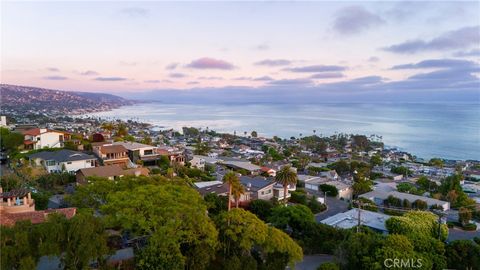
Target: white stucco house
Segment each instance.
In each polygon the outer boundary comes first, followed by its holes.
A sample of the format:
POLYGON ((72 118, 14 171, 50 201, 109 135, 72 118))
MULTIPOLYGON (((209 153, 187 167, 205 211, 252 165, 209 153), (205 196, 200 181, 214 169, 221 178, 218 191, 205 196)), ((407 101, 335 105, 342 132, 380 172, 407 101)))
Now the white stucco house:
POLYGON ((70 139, 70 134, 67 132, 52 130, 44 128, 33 128, 23 132, 24 138, 24 150, 36 150, 46 148, 60 148, 64 146, 64 142, 70 139))
POLYGON ((33 160, 37 166, 42 166, 50 173, 56 173, 65 172, 74 173, 80 169, 89 168, 95 167, 97 160, 95 156, 72 150, 63 149, 56 151, 44 151, 29 155, 30 160, 33 160))

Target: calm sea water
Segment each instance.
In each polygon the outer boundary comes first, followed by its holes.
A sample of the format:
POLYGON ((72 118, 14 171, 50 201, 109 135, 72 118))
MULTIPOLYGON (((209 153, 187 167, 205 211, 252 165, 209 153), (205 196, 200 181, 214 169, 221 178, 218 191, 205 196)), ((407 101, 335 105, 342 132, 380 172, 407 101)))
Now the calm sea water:
POLYGON ((167 128, 172 128, 180 130, 182 126, 190 126, 213 129, 217 131, 241 134, 255 130, 261 135, 268 136, 276 135, 283 137, 312 135, 315 128, 317 135, 331 135, 335 133, 374 134, 382 136, 384 143, 388 146, 394 146, 423 158, 439 157, 453 159, 480 159, 480 106, 476 104, 317 104, 313 105, 271 104, 180 104, 145 103, 132 106, 123 107, 112 111, 92 114, 98 117, 139 120, 167 128))

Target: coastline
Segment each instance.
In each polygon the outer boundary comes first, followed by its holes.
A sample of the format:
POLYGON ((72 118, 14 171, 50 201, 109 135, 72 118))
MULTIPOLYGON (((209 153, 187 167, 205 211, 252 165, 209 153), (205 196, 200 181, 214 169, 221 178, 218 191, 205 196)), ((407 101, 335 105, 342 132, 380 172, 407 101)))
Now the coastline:
MULTIPOLYGON (((368 124, 349 118, 349 115, 343 115, 346 108, 351 108, 350 104, 307 105, 295 106, 303 110, 309 110, 306 115, 300 115, 295 111, 289 114, 277 115, 263 115, 257 111, 265 106, 269 110, 271 106, 282 107, 274 104, 222 105, 210 106, 210 104, 176 104, 152 102, 139 102, 129 106, 123 106, 105 111, 81 114, 81 117, 92 117, 104 119, 110 121, 114 119, 133 120, 150 124, 151 128, 180 130, 184 126, 203 128, 207 127, 218 132, 232 134, 236 131, 239 136, 245 131, 255 130, 264 137, 278 136, 284 138, 297 137, 300 131, 305 136, 310 136, 314 128, 318 131, 318 135, 328 136, 338 133, 369 135, 374 134, 382 135, 382 140, 389 149, 393 148, 413 154, 419 158, 428 159, 438 157, 450 160, 479 160, 474 150, 478 145, 474 143, 477 138, 472 135, 466 142, 472 144, 467 150, 457 143, 464 134, 454 134, 457 138, 450 134, 444 134, 443 136, 433 135, 442 133, 436 129, 445 127, 440 124, 431 131, 424 124, 436 123, 436 121, 419 119, 419 116, 411 119, 406 116, 401 115, 400 120, 408 121, 409 126, 404 126, 395 119, 390 119, 381 112, 368 116, 372 122, 368 124), (335 108, 334 115, 337 111, 341 112, 338 116, 332 117, 322 111, 320 119, 315 114, 310 112, 311 108, 320 106, 324 109, 335 108), (362 131, 380 125, 380 127, 385 126, 384 133, 370 130, 362 131), (421 133, 426 131, 430 132, 422 138, 421 133), (405 128, 410 128, 409 133, 405 133, 405 128), (299 123, 306 120, 306 123, 299 123)), ((365 110, 370 110, 370 106, 376 106, 377 104, 362 104, 356 105, 365 110)), ((397 110, 403 106, 397 104, 396 107, 388 107, 397 110)), ((477 123, 469 129, 477 130, 477 123)), ((431 108, 423 108, 416 106, 426 112, 431 108)), ((477 119, 476 112, 473 117, 477 119)))

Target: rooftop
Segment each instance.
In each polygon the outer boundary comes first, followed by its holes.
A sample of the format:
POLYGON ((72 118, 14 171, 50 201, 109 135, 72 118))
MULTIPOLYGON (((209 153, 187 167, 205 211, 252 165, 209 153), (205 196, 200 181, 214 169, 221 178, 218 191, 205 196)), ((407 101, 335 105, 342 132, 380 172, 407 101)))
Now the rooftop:
POLYGON ((9 198, 20 197, 20 198, 25 196, 31 191, 27 189, 15 189, 7 192, 4 192, 0 193, 0 198, 9 198))
POLYGON ((145 144, 134 142, 114 142, 113 145, 120 145, 124 147, 129 150, 137 150, 141 148, 157 148, 154 146, 145 144))
POLYGON ((240 181, 244 186, 252 188, 250 189, 253 190, 259 190, 264 188, 270 185, 272 185, 275 183, 264 177, 258 176, 254 177, 242 176, 240 177, 240 181))
POLYGON ((79 171, 86 177, 94 176, 101 177, 108 177, 124 175, 123 169, 118 165, 111 165, 107 166, 103 166, 91 168, 80 169, 79 171))
MULTIPOLYGON (((336 227, 345 229, 349 229, 354 227, 358 225, 358 209, 354 208, 346 212, 337 214, 320 221, 321 223, 336 227)), ((381 213, 368 211, 366 210, 361 210, 360 217, 362 225, 378 230, 383 231, 387 231, 385 223, 391 216, 381 213)))
POLYGON ((439 200, 432 198, 421 196, 395 191, 386 192, 382 191, 375 190, 361 195, 359 196, 370 199, 371 198, 377 198, 385 200, 386 199, 391 195, 402 200, 405 199, 410 200, 408 201, 413 202, 417 200, 421 200, 425 201, 428 205, 443 205, 449 202, 439 200))
POLYGON ((261 169, 260 167, 247 161, 224 161, 223 164, 234 167, 247 170, 250 171, 257 171, 261 169))
POLYGON ((24 135, 37 136, 44 133, 51 132, 59 133, 68 134, 68 132, 53 130, 49 129, 37 128, 32 128, 34 129, 29 129, 22 132, 23 134, 24 135))
POLYGON ((206 181, 196 182, 193 184, 197 187, 195 188, 203 188, 215 185, 223 184, 223 182, 221 181, 217 181, 218 180, 214 181, 206 181))
POLYGON ((65 215, 67 219, 72 218, 76 213, 76 208, 62 208, 60 209, 51 209, 39 211, 24 212, 14 213, 6 213, 2 214, 2 219, 0 220, 0 224, 6 226, 13 226, 17 222, 23 220, 30 220, 32 224, 36 224, 41 223, 45 221, 47 216, 52 213, 59 213, 65 215))
POLYGON ((36 153, 29 155, 29 158, 34 159, 53 160, 59 162, 66 162, 83 160, 87 160, 96 159, 93 155, 89 155, 81 152, 65 149, 61 149, 63 150, 53 151, 44 151, 36 153))

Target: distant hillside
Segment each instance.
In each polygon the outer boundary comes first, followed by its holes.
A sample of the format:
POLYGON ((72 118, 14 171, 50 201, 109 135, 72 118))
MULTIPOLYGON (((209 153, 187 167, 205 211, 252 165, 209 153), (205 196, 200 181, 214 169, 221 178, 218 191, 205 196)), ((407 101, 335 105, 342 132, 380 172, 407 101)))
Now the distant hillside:
POLYGON ((125 105, 130 105, 135 102, 110 94, 79 92, 73 92, 40 88, 34 87, 0 84, 1 90, 1 105, 3 112, 18 113, 28 112, 30 113, 39 112, 56 113, 54 112, 69 113, 84 113, 88 112, 108 110, 125 105))

